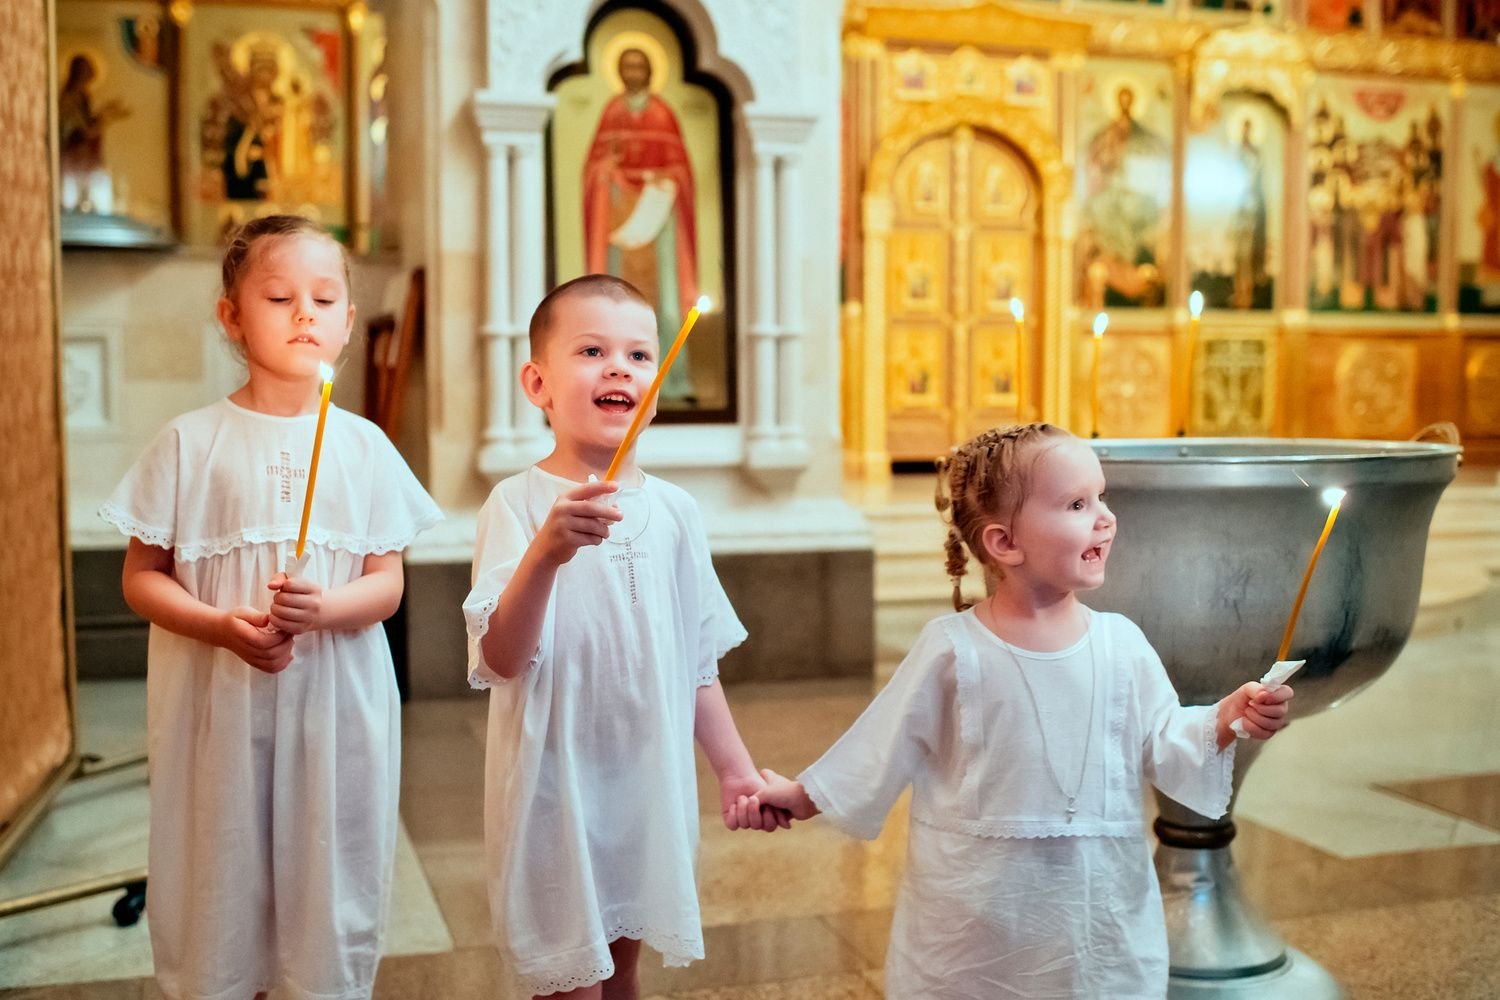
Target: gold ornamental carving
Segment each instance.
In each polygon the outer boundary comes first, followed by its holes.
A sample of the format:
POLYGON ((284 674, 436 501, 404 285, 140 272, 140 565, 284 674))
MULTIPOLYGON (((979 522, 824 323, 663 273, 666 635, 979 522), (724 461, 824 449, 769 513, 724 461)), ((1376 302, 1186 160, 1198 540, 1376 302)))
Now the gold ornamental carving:
POLYGON ((1296 34, 1256 25, 1249 27, 1216 32, 1208 36, 1196 47, 1192 59, 1190 114, 1195 128, 1201 129, 1215 118, 1218 105, 1225 94, 1236 91, 1248 91, 1265 95, 1282 108, 1294 129, 1301 126, 1303 98, 1312 84, 1315 74, 1306 46, 1296 34))
POLYGON ((973 45, 1014 50, 1068 51, 1083 52, 1087 47, 1093 30, 1088 20, 1029 9, 996 0, 972 0, 958 3, 927 0, 888 0, 879 4, 851 0, 846 9, 845 30, 877 39, 902 42, 932 42, 950 44, 959 38, 973 45))
POLYGON ((904 107, 883 133, 880 146, 871 161, 866 176, 866 191, 872 193, 889 192, 894 171, 907 152, 924 138, 951 132, 963 125, 985 129, 1002 137, 1021 151, 1040 173, 1045 191, 1057 191, 1059 197, 1069 197, 1072 187, 1072 170, 1064 163, 1060 149, 1052 132, 1037 122, 1030 112, 997 106, 994 102, 972 97, 965 97, 927 105, 904 107))
POLYGON ((1500 343, 1472 345, 1465 369, 1466 429, 1468 433, 1482 435, 1500 435, 1500 343))
POLYGON ((1416 344, 1355 343, 1344 345, 1339 356, 1335 373, 1336 410, 1339 434, 1350 437, 1392 438, 1405 436, 1415 424, 1417 378, 1419 354, 1416 344))

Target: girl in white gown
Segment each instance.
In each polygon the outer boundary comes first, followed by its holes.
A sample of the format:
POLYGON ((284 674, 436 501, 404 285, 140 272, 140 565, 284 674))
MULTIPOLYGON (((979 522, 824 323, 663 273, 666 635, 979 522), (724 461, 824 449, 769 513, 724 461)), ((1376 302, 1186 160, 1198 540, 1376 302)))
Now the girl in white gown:
POLYGON ((320 363, 332 365, 347 342, 354 317, 344 250, 309 221, 273 215, 244 226, 226 252, 219 319, 247 363, 248 381, 226 399, 174 419, 160 432, 100 511, 129 538, 122 584, 128 604, 151 622, 147 677, 150 810, 148 918, 157 983, 169 1000, 243 1000, 278 987, 282 996, 323 1000, 369 997, 382 951, 396 837, 400 755, 399 707, 391 654, 381 623, 397 609, 403 589, 401 550, 442 515, 381 431, 363 418, 329 406, 303 565, 289 576, 282 571, 298 537, 319 405, 320 363))
POLYGON ((758 800, 804 819, 821 812, 856 837, 874 838, 903 788, 913 786, 908 861, 898 896, 887 959, 886 989, 893 1000, 920 998, 1155 998, 1167 992, 1168 961, 1164 916, 1141 813, 1146 781, 1201 814, 1220 817, 1229 805, 1234 754, 1233 720, 1243 718, 1249 734, 1262 740, 1284 725, 1291 691, 1248 683, 1215 706, 1182 708, 1157 655, 1128 618, 1088 610, 1075 594, 1101 585, 1117 522, 1105 502, 1103 471, 1088 444, 1048 424, 1033 424, 980 434, 940 465, 938 508, 952 511, 946 547, 957 612, 929 622, 888 684, 846 734, 795 782, 769 772, 758 800), (966 548, 979 560, 993 589, 990 598, 971 606, 961 600, 966 548))

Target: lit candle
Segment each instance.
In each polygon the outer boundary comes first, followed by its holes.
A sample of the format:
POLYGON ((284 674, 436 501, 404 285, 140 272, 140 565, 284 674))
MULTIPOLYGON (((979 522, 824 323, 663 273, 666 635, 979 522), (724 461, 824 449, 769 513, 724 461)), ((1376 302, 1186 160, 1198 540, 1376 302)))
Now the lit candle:
POLYGON ((1024 352, 1024 305, 1019 297, 1011 297, 1010 302, 1010 309, 1015 322, 1015 389, 1017 422, 1024 422, 1024 381, 1025 375, 1024 352))
POLYGON ((1184 436, 1191 415, 1196 347, 1200 319, 1203 308, 1203 296, 1201 291, 1194 290, 1189 297, 1189 307, 1190 317, 1184 379, 1185 384, 1178 432, 1178 436, 1184 436))
POLYGON ((1102 342, 1109 321, 1106 313, 1101 312, 1096 315, 1093 326, 1093 346, 1091 376, 1091 436, 1095 438, 1099 437, 1099 377, 1102 342))
POLYGON ((617 449, 604 477, 605 481, 613 481, 621 464, 634 443, 646 414, 659 391, 660 387, 701 313, 710 309, 710 300, 705 296, 701 296, 689 311, 671 347, 663 361, 645 396, 640 400, 626 434, 617 449))
POLYGON ((295 552, 295 558, 300 561, 304 552, 313 499, 327 412, 335 373, 331 366, 321 362, 319 368, 323 382, 323 386, 313 448, 308 473, 307 484, 301 521, 295 552))
POLYGON ((1286 661, 1296 624, 1310 580, 1321 553, 1330 535, 1346 494, 1345 490, 1334 488, 1325 489, 1322 495, 1324 502, 1330 504, 1330 510, 1324 526, 1308 564, 1287 623, 1277 657, 1278 661, 1286 661))

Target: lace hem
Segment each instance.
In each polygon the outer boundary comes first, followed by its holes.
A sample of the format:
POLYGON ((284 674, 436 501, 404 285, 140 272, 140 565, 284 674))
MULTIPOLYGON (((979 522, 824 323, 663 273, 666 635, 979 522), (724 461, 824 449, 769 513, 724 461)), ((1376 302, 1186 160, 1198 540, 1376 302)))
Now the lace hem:
MULTIPOLYGON (((247 528, 233 534, 196 542, 178 544, 172 532, 143 524, 116 506, 106 504, 99 509, 99 516, 125 534, 157 547, 174 549, 175 558, 185 563, 206 558, 225 555, 240 548, 253 545, 295 542, 299 530, 289 526, 247 528)), ((372 555, 404 550, 416 536, 437 522, 438 518, 421 518, 403 532, 373 537, 333 532, 310 525, 307 540, 311 544, 356 555, 372 555)))
POLYGON ((523 986, 533 995, 548 995, 594 985, 611 977, 616 970, 607 953, 607 945, 624 937, 642 941, 662 956, 663 964, 669 967, 684 967, 704 957, 701 937, 693 938, 640 925, 619 923, 607 925, 604 937, 604 962, 599 961, 600 956, 591 949, 579 949, 582 966, 568 969, 560 968, 519 974, 523 986))

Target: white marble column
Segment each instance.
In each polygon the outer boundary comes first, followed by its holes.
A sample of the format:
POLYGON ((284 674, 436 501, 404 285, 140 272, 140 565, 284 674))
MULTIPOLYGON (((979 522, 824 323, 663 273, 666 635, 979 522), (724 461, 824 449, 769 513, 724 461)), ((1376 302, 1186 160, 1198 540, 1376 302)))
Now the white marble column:
POLYGON ((551 106, 550 101, 518 102, 502 100, 492 92, 479 92, 472 102, 488 161, 483 245, 486 302, 480 334, 484 341, 484 425, 478 465, 489 476, 500 476, 526 467, 546 454, 551 444, 540 412, 530 405, 519 388, 518 373, 529 357, 528 328, 530 315, 543 293, 543 258, 545 239, 542 193, 544 189, 542 141, 551 106))
POLYGON ((751 410, 748 435, 751 448, 775 444, 777 429, 776 311, 778 270, 776 266, 777 251, 775 201, 775 158, 765 150, 755 153, 752 236, 754 267, 752 273, 752 311, 749 335, 751 410))
POLYGON ((799 158, 789 154, 779 160, 778 208, 779 260, 781 271, 778 287, 778 384, 781 388, 777 415, 782 447, 805 464, 807 450, 802 423, 802 391, 806 381, 803 370, 804 346, 806 327, 803 300, 802 272, 804 255, 800 222, 803 210, 799 158))
POLYGON ((751 113, 745 116, 752 146, 754 170, 751 251, 752 310, 749 337, 751 415, 747 437, 746 464, 751 471, 790 471, 807 467, 809 450, 802 421, 800 395, 804 382, 802 342, 806 327, 801 276, 802 242, 800 218, 806 211, 800 184, 800 158, 815 121, 807 116, 751 113))

